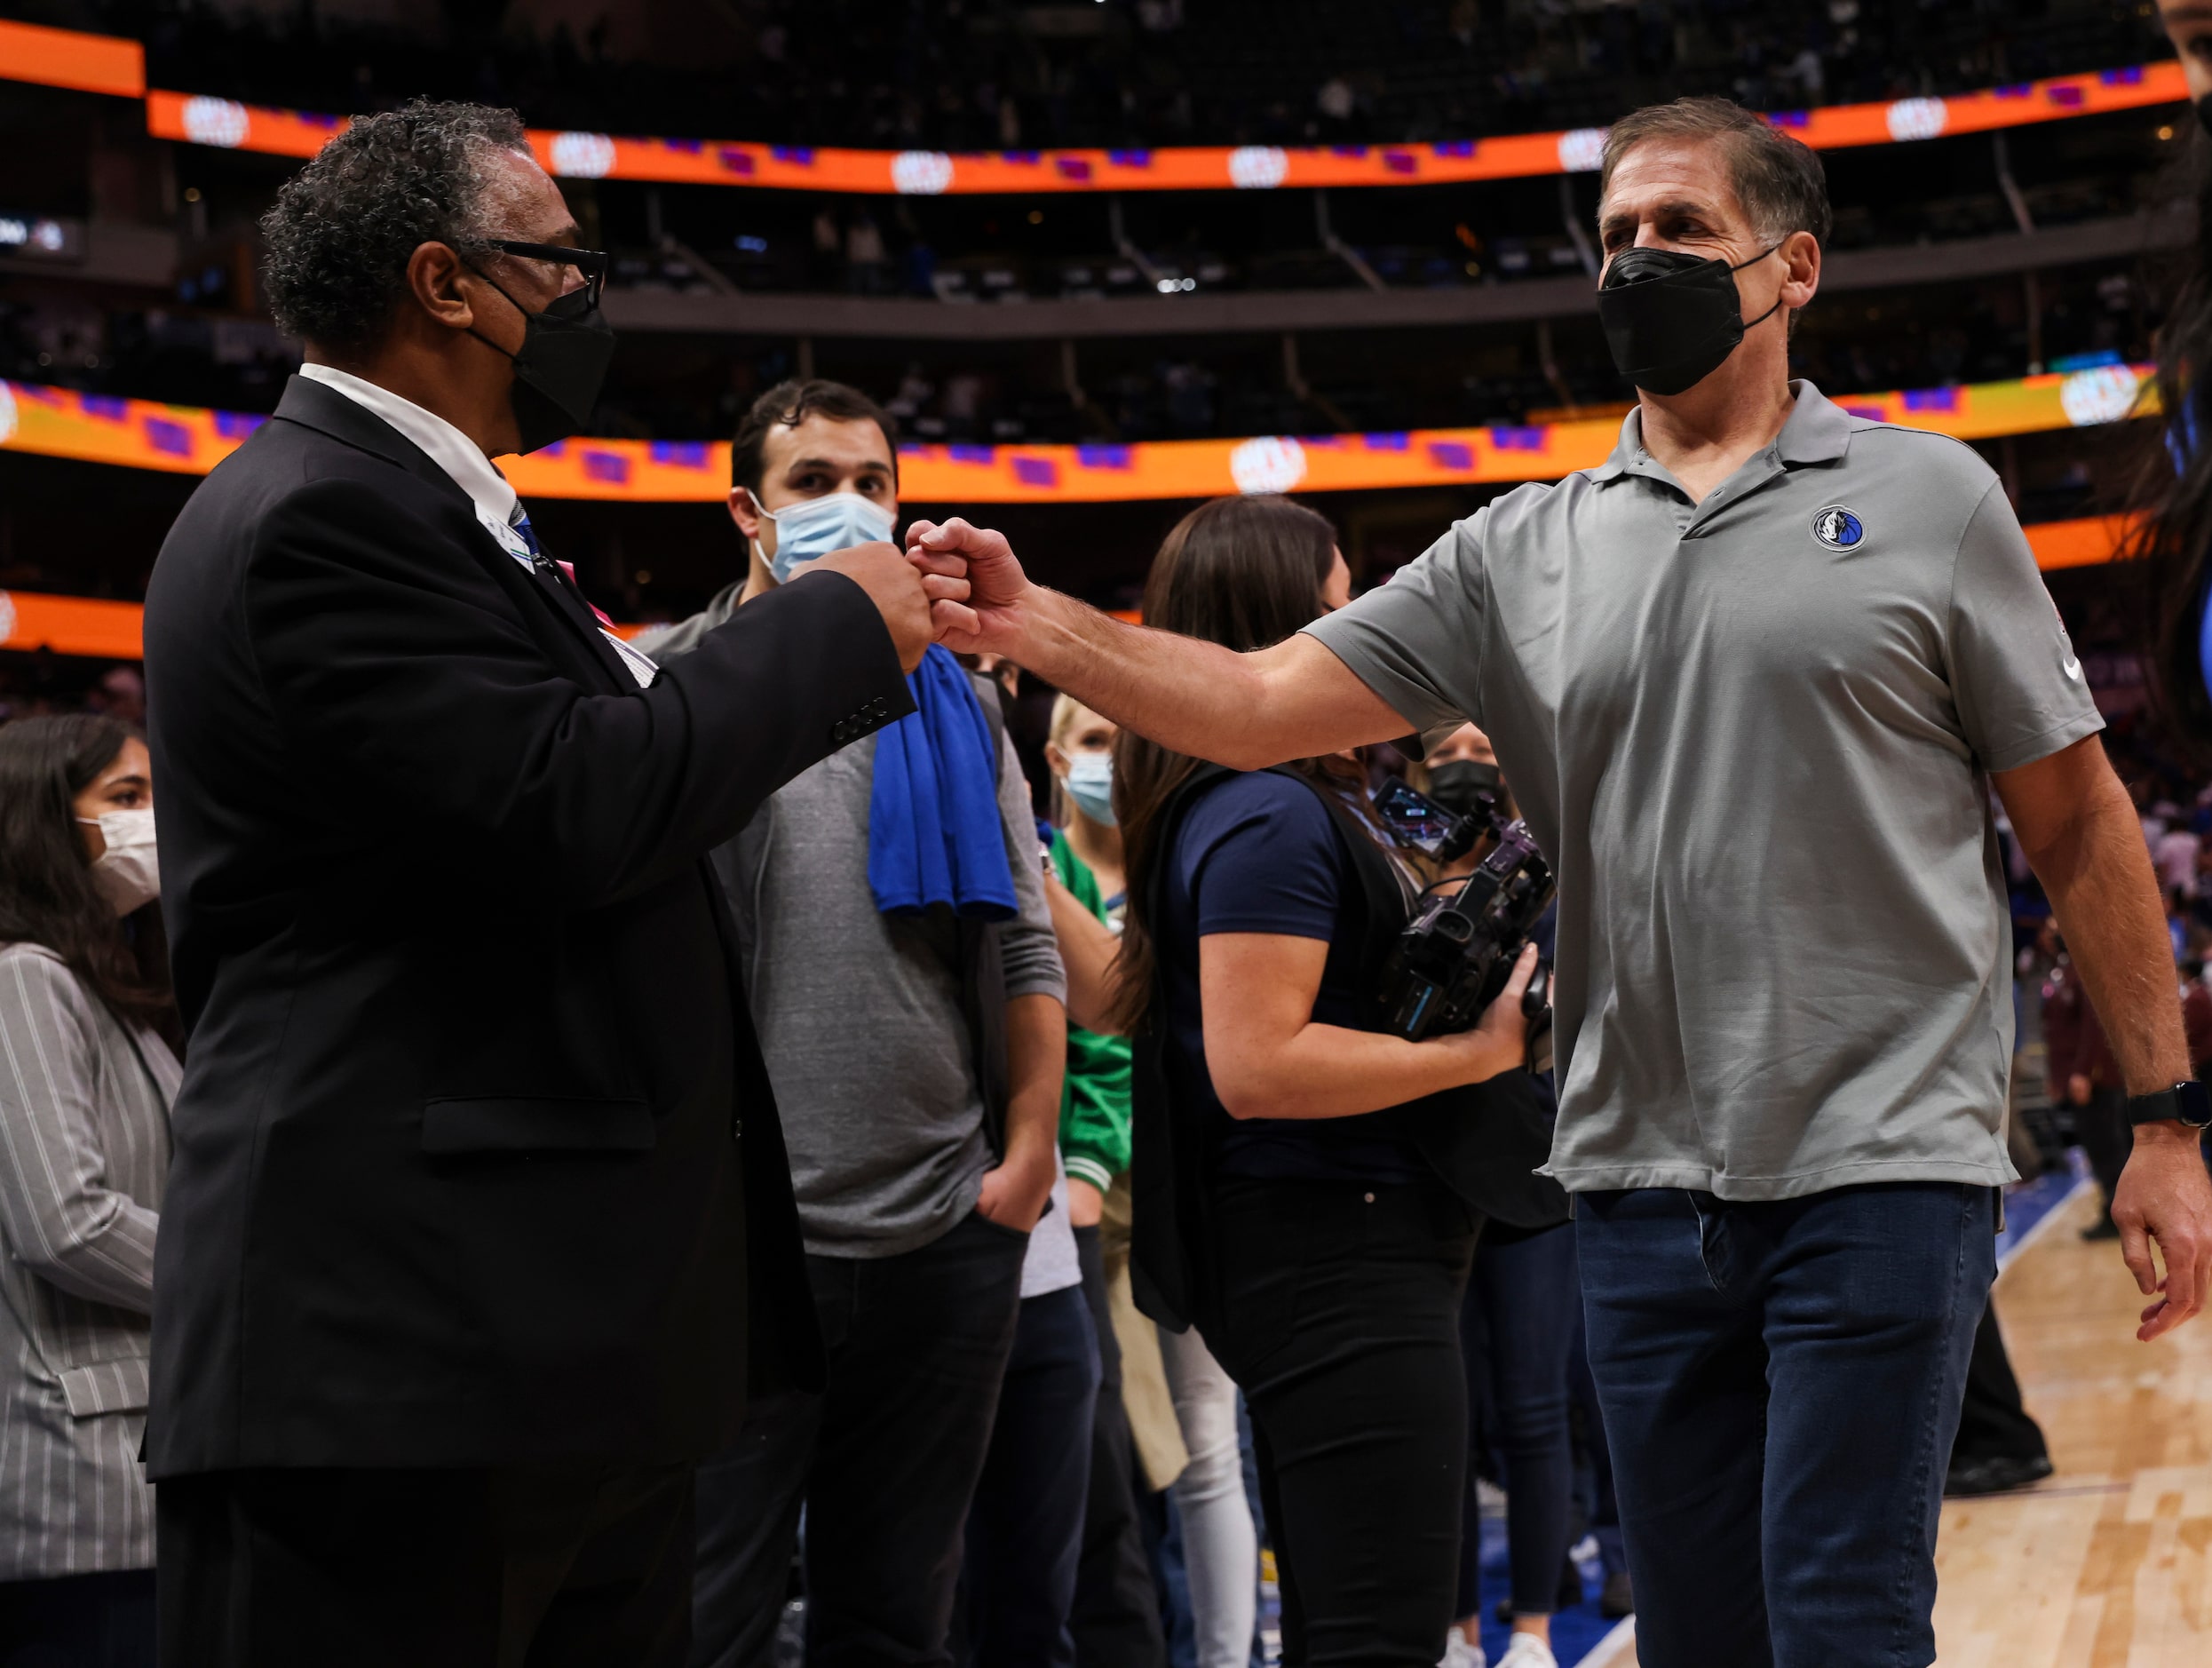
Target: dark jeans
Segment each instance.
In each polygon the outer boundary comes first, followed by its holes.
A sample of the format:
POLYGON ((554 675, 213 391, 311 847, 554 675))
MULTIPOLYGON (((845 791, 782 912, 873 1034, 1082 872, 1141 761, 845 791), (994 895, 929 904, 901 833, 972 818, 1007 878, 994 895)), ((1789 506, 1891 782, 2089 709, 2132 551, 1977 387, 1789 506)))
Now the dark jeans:
POLYGON ((1989 1187, 1941 1182, 1845 1187, 1779 1202, 1725 1203, 1707 1194, 1662 1188, 1580 1195, 1577 1223, 1591 1364, 1602 1399, 1637 1608, 1637 1651, 1645 1668, 1724 1663, 1738 1668, 1923 1668, 1933 1660, 1934 1545, 1946 1465, 1957 1426, 1969 1352, 1994 1276, 1994 1194, 1989 1187))
POLYGON ((160 1655, 163 1668, 681 1668, 689 1636, 693 1478, 689 1465, 646 1469, 254 1470, 167 1479, 155 1489, 160 1655))
POLYGON ((1458 1321, 1477 1228, 1473 1214, 1438 1181, 1415 1186, 1227 1179, 1211 1200, 1223 1317, 1206 1332, 1217 1360, 1244 1392, 1254 1428, 1265 1511, 1281 1586, 1283 1661, 1290 1668, 1336 1664, 1434 1665, 1454 1615, 1468 1417, 1458 1321))
POLYGON ((1090 1465, 1071 1624, 1079 1668, 1164 1668, 1166 1654, 1157 1594, 1146 1551, 1138 1506, 1132 1438, 1123 1402, 1121 1356, 1112 1322, 1098 1226, 1074 1228, 1084 1298, 1090 1315, 1102 1366, 1091 1429, 1090 1465))
POLYGON ((0 1582, 0 1668, 154 1668, 155 1658, 155 1576, 150 1569, 0 1582))
POLYGON ((1601 1406, 1589 1362, 1587 1335, 1581 1300, 1578 1256, 1577 1297, 1569 1363, 1570 1404, 1581 1411, 1581 1452, 1576 1481, 1582 1510, 1598 1545, 1603 1567, 1607 1576, 1626 1571, 1628 1567, 1611 1460, 1601 1406))
POLYGON ((964 1581, 969 1640, 978 1668, 1073 1668, 1076 1659, 1071 1623, 1091 1458, 1091 1425, 1100 1377, 1099 1354, 1088 1306, 1079 1285, 1024 1299, 1001 1392, 988 1451, 967 1523, 964 1581))
POLYGON ((1003 1375, 1014 1340, 1027 1236, 972 1214, 935 1242, 908 1253, 872 1260, 809 1256, 808 1270, 829 1364, 826 1391, 765 1396, 750 1408, 736 1446, 698 1470, 698 1552, 694 1589, 694 1668, 770 1668, 803 1506, 805 1510, 806 1655, 810 1668, 948 1664, 948 1640, 962 1558, 963 1530, 987 1449, 1003 1375))
MULTIPOLYGON (((1566 1224, 1529 1234, 1490 1224, 1477 1251, 1461 1328, 1471 1386, 1487 1378, 1504 1464, 1512 1608, 1517 1616, 1546 1616, 1554 1610, 1567 1556, 1574 1478, 1569 1417, 1569 1363, 1580 1301, 1573 1227, 1566 1224)), ((1479 1548, 1474 1489, 1466 1489, 1456 1612, 1464 1618, 1479 1609, 1479 1548)))
POLYGON ((1998 1323, 1992 1298, 1975 1332, 1968 1369, 1961 1421, 1952 1452, 1953 1465, 1999 1458, 2032 1460, 2048 1458, 2047 1443, 2039 1425, 2026 1411, 1998 1323))

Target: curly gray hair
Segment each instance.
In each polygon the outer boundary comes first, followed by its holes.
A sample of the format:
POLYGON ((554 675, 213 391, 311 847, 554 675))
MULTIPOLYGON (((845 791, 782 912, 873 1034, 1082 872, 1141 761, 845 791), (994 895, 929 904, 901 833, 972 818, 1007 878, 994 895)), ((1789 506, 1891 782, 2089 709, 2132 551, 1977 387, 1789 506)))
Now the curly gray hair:
POLYGON ((398 110, 357 118, 284 185, 261 225, 267 247, 263 273, 267 300, 281 330, 320 346, 345 351, 373 347, 389 325, 414 249, 426 242, 443 242, 460 249, 480 246, 497 206, 496 177, 486 164, 496 150, 529 154, 521 122, 514 113, 485 106, 417 99, 398 110))

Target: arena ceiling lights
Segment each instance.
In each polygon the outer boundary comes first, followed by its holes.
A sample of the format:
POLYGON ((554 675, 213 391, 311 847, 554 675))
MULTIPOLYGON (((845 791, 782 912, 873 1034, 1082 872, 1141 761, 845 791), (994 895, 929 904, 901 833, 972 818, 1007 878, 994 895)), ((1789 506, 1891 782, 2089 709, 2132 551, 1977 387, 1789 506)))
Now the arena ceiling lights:
MULTIPOLYGON (((1595 171, 1601 155, 1602 128, 1421 144, 1290 147, 1265 146, 957 153, 868 150, 530 130, 538 160, 557 177, 912 195, 1337 187, 1441 184, 1595 171)), ((148 131, 157 138, 267 154, 308 157, 348 123, 346 118, 145 87, 142 51, 136 42, 0 21, 0 77, 145 99, 148 131)), ((1770 119, 1817 149, 1916 141, 2184 101, 2187 96, 2179 64, 2170 60, 1958 94, 1776 113, 1770 119)))

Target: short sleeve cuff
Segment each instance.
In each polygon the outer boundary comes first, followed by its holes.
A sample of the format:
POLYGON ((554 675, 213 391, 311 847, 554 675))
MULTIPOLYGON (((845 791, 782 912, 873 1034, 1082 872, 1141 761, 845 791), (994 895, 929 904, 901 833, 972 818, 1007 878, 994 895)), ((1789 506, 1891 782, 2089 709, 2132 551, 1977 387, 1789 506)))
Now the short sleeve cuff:
POLYGON ((1984 760, 1985 768, 1994 774, 2001 774, 2040 761, 2106 727, 2102 714, 2093 711, 2077 714, 2062 723, 2034 735, 2022 739, 2005 749, 2002 754, 1984 760))
POLYGON ((1420 733, 1425 744, 1439 740, 1468 719, 1445 705, 1415 673, 1401 651, 1368 622, 1344 609, 1315 621, 1303 630, 1335 655, 1357 678, 1405 720, 1409 730, 1420 733))

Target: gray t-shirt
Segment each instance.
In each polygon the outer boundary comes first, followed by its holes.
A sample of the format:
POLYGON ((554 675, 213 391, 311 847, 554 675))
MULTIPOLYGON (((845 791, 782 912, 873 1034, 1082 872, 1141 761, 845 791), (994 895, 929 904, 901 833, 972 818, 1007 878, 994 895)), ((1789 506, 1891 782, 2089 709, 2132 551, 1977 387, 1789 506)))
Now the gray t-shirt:
MULTIPOLYGON (((780 1106, 806 1250, 814 1254, 862 1259, 895 1255, 929 1243, 973 1210, 990 1156, 961 997, 955 926, 943 915, 891 918, 875 910, 866 877, 875 736, 815 765, 772 798, 744 832, 714 854, 739 926, 751 1007, 780 1106)), ((997 800, 1017 895, 1018 917, 1000 930, 1008 997, 1043 993, 1065 1002, 1065 979, 1043 888, 1041 853, 1025 780, 1010 740, 1002 735, 997 800)), ((1021 1297, 1044 1295, 1081 1283, 1062 1172, 1025 1256, 1021 1297)), ((741 605, 744 580, 725 585, 696 616, 641 634, 635 642, 659 663, 690 652, 741 605)), ((996 701, 996 691, 979 682, 979 699, 996 701)))
MULTIPOLYGON (((805 1247, 813 1254, 860 1258, 892 1256, 931 1243, 972 1211, 991 1156, 962 997, 957 925, 946 910, 892 917, 876 910, 867 877, 876 735, 870 735, 813 766, 773 795, 750 824, 715 855, 737 919, 751 1011, 781 1116, 805 1247)), ((1003 737, 998 798, 1019 913, 1000 927, 1008 997, 1041 993, 1065 1001, 1065 981, 1043 888, 1040 852, 1027 785, 1010 743, 1003 737)))
POLYGON ((2008 910, 1986 775, 2041 759, 2102 727, 2070 644, 1996 477, 1970 448, 1945 438, 1849 417, 1804 382, 1782 434, 1698 505, 1642 449, 1636 412, 1606 465, 1510 493, 1455 528, 1393 580, 1308 629, 1415 727, 1433 735, 1469 719, 1487 732, 1529 825, 1558 870, 1560 892, 1555 991, 1562 1105, 1550 1170, 1571 1190, 1680 1186, 1736 1199, 1781 1198, 1879 1180, 2010 1180, 2002 1133, 2011 1047, 2008 910))

